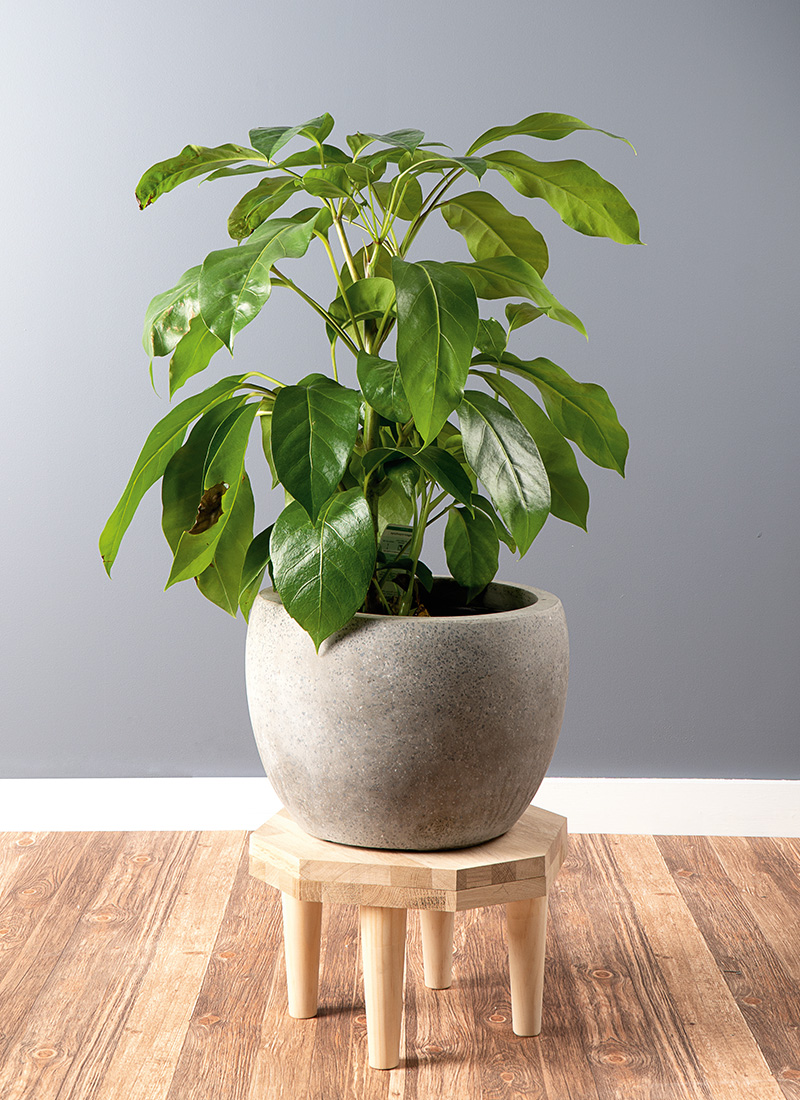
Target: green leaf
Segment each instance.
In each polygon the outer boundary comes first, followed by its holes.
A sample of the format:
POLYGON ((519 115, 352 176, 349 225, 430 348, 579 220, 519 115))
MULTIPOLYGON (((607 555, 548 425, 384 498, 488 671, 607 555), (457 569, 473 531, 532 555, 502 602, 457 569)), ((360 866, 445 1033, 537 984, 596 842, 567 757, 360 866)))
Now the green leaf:
POLYGON ((510 150, 488 155, 486 161, 489 167, 500 171, 516 190, 528 197, 544 199, 559 215, 568 226, 586 235, 604 237, 626 244, 635 243, 640 244, 638 217, 621 191, 583 162, 575 160, 548 162, 536 161, 517 151, 510 150))
POLYGON ((251 428, 258 406, 257 402, 250 402, 231 412, 219 426, 212 437, 206 457, 203 481, 204 493, 198 508, 198 520, 194 527, 180 536, 169 578, 166 587, 199 575, 213 562, 217 545, 235 509, 241 493, 250 491, 244 489, 244 461, 251 428), (208 509, 209 497, 214 499, 213 509, 208 509))
POLYGON ((552 319, 568 325, 586 337, 586 330, 581 320, 558 301, 532 266, 518 257, 506 255, 480 261, 470 264, 456 263, 449 265, 459 269, 471 280, 478 298, 493 299, 515 296, 527 297, 552 319))
POLYGON ((183 335, 188 332, 192 319, 200 313, 198 286, 201 268, 197 266, 186 271, 175 286, 155 296, 146 309, 143 337, 143 345, 146 352, 150 357, 167 355, 174 349, 183 335))
POLYGON ((215 335, 208 330, 201 316, 197 315, 192 319, 189 329, 179 341, 170 360, 169 375, 169 390, 170 398, 191 377, 205 369, 213 355, 224 345, 215 335))
POLYGON ((471 498, 472 502, 473 510, 479 510, 489 517, 493 525, 499 540, 503 542, 512 552, 516 552, 517 548, 516 543, 500 519, 494 507, 490 501, 474 491, 471 498))
POLYGON ((292 138, 298 135, 306 137, 321 144, 333 129, 334 121, 330 114, 326 113, 297 126, 291 127, 284 127, 257 128, 250 131, 249 136, 252 145, 268 159, 272 160, 276 152, 289 142, 292 138))
POLYGON ((352 489, 332 497, 321 512, 317 524, 313 524, 301 504, 295 500, 282 512, 275 523, 270 546, 275 584, 286 610, 309 634, 318 650, 322 641, 347 623, 362 605, 370 584, 376 558, 376 541, 369 509, 360 489, 352 489))
POLYGON ((258 151, 233 144, 227 144, 212 148, 195 145, 188 145, 176 156, 156 164, 146 171, 137 185, 136 195, 141 210, 156 200, 160 195, 170 191, 185 181, 244 160, 260 160, 264 159, 258 151))
POLYGON ((200 311, 208 328, 231 350, 236 334, 256 317, 271 292, 270 270, 272 265, 286 257, 298 258, 306 253, 313 234, 314 222, 319 210, 303 210, 292 218, 269 220, 256 229, 247 244, 210 253, 202 265, 199 284, 200 311))
MULTIPOLYGON (((321 167, 319 147, 313 146, 296 153, 277 163, 274 167, 285 169, 312 166, 321 167)), ((346 152, 334 146, 323 143, 322 148, 323 158, 326 165, 339 164, 344 165, 352 163, 351 159, 346 152)))
MULTIPOLYGON (((397 216, 402 220, 411 221, 419 214, 424 200, 421 186, 416 178, 410 177, 398 185, 393 208, 397 216)), ((377 183, 373 184, 373 189, 384 211, 388 211, 395 195, 395 186, 393 182, 377 183)))
POLYGON ((357 379, 366 400, 381 416, 397 423, 404 423, 410 419, 411 411, 402 384, 398 364, 360 351, 357 362, 357 379))
POLYGON ((263 178, 258 185, 242 197, 229 216, 227 226, 229 235, 235 240, 240 241, 246 238, 288 200, 297 190, 297 180, 279 176, 263 178))
POLYGON ((534 441, 514 414, 494 399, 481 392, 471 390, 466 392, 459 411, 464 450, 470 465, 487 490, 494 505, 516 541, 521 555, 525 554, 544 523, 550 510, 550 491, 547 473, 534 441))
POLYGON ((247 550, 241 574, 241 580, 239 598, 239 605, 247 622, 255 599, 259 593, 265 572, 270 562, 270 552, 269 545, 274 523, 254 537, 247 550))
POLYGON ((276 471, 286 490, 305 508, 312 522, 316 522, 321 508, 335 491, 347 467, 357 436, 361 398, 357 391, 347 389, 329 378, 307 386, 298 385, 281 388, 276 398, 272 419, 271 447, 276 471))
POLYGON ((379 465, 390 462, 397 456, 401 456, 414 462, 423 472, 457 500, 471 509, 472 486, 466 473, 456 459, 443 448, 430 446, 418 451, 410 447, 392 448, 376 448, 367 452, 362 458, 363 472, 366 474, 379 465))
POLYGON ((368 318, 380 318, 386 313, 392 314, 395 300, 395 286, 389 278, 375 277, 360 279, 345 288, 345 295, 337 297, 329 307, 328 313, 342 325, 351 326, 350 310, 358 322, 368 318), (345 296, 350 307, 348 311, 345 296))
POLYGON ((262 432, 262 449, 270 470, 272 482, 271 487, 273 489, 277 487, 280 481, 275 467, 271 444, 272 424, 272 417, 274 405, 274 397, 272 403, 266 410, 263 401, 261 410, 258 415, 262 432))
POLYGON ((197 520, 198 509, 204 490, 203 483, 206 461, 211 441, 222 422, 246 400, 246 395, 239 395, 223 401, 208 411, 196 422, 184 444, 173 454, 163 473, 161 490, 162 504, 162 529, 174 556, 183 532, 190 530, 197 520))
POLYGON ((376 141, 411 152, 417 149, 424 138, 424 133, 417 129, 399 129, 386 134, 364 133, 359 133, 347 137, 347 142, 355 157, 371 143, 376 141))
POLYGON ((397 297, 398 330, 396 352, 402 381, 417 428, 425 441, 435 438, 448 416, 458 405, 462 397, 478 323, 478 309, 474 290, 468 278, 451 266, 427 261, 415 264, 394 258, 393 275, 397 297))
MULTIPOLYGON (((372 276, 391 280, 392 274, 392 256, 382 245, 378 250, 375 265, 372 272, 372 276)), ((375 250, 374 245, 370 247, 363 247, 356 252, 353 257, 354 266, 360 279, 364 279, 366 274, 366 266, 370 261, 375 250)), ((345 263, 342 267, 340 273, 342 284, 346 287, 351 285, 353 281, 348 265, 345 263)))
POLYGON ((473 153, 487 144, 517 135, 524 135, 549 140, 559 140, 578 130, 588 130, 598 132, 626 143, 633 149, 631 143, 624 138, 604 130, 599 130, 570 115, 543 112, 528 116, 519 123, 508 126, 493 127, 483 133, 470 147, 468 153, 473 153))
POLYGON ((629 444, 627 432, 620 424, 615 409, 606 392, 601 386, 590 383, 580 383, 571 378, 567 372, 546 358, 524 361, 506 351, 500 362, 501 369, 514 373, 533 382, 541 392, 548 415, 561 434, 574 441, 588 458, 602 467, 613 469, 623 475, 629 444))
POLYGON ((543 311, 529 303, 508 303, 505 307, 505 314, 509 324, 509 333, 537 319, 543 315, 543 311))
POLYGON ((182 402, 169 412, 150 432, 135 465, 125 490, 102 532, 99 546, 106 570, 110 574, 121 541, 144 494, 163 474, 170 459, 182 444, 188 424, 230 396, 249 375, 244 374, 224 378, 208 389, 182 402))
MULTIPOLYGON (((411 174, 415 175, 433 171, 448 170, 455 168, 461 168, 479 179, 484 175, 488 167, 487 162, 481 158, 468 156, 464 157, 458 156, 429 156, 425 155, 417 160, 413 165, 411 174)), ((416 150, 417 158, 421 150, 416 150)))
POLYGON ((548 475, 551 492, 551 513, 558 518, 576 525, 585 530, 589 505, 589 490, 580 473, 574 453, 564 437, 540 407, 532 398, 503 375, 478 372, 500 397, 505 399, 517 417, 535 441, 548 475))
POLYGON ((234 617, 237 615, 242 574, 246 554, 253 537, 254 501, 252 490, 248 476, 245 472, 242 477, 242 484, 229 518, 217 542, 212 561, 195 579, 201 594, 234 617))
POLYGON ((469 589, 483 589, 494 577, 497 571, 499 559, 499 542, 494 526, 488 517, 478 510, 474 515, 465 509, 453 507, 449 511, 444 537, 444 545, 448 569, 457 583, 469 589))
POLYGON ((348 198, 353 190, 353 185, 343 165, 334 165, 322 168, 312 168, 303 175, 300 185, 308 193, 315 197, 332 198, 348 198))
POLYGON ((496 319, 480 319, 475 342, 475 347, 489 358, 496 358, 503 354, 506 348, 508 337, 501 324, 496 319))
POLYGON ((513 215, 491 194, 475 191, 451 199, 439 208, 449 226, 463 235, 474 260, 481 260, 503 255, 516 255, 530 264, 543 277, 548 267, 548 251, 543 236, 524 217, 513 215))

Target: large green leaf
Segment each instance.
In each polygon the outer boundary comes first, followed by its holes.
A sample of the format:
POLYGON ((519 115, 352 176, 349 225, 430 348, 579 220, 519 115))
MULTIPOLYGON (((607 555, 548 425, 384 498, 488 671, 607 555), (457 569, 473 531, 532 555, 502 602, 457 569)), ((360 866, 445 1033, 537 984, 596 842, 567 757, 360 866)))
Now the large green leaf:
POLYGON ((155 296, 149 304, 146 311, 143 335, 143 346, 149 357, 168 355, 175 347, 184 334, 188 332, 192 319, 200 313, 198 286, 201 268, 197 266, 186 271, 175 286, 155 296))
POLYGON ((458 405, 462 397, 478 323, 478 306, 471 281, 453 266, 427 261, 415 264, 394 258, 393 275, 397 297, 398 331, 396 353, 404 388, 417 428, 425 441, 435 438, 448 416, 458 405))
POLYGON ((443 448, 433 446, 417 451, 410 447, 392 448, 376 448, 369 451, 363 457, 362 461, 364 473, 368 473, 377 466, 399 457, 410 459, 432 479, 457 500, 472 509, 471 497, 472 486, 466 473, 457 460, 443 448))
POLYGON ((223 347, 222 341, 208 330, 202 318, 199 314, 192 319, 189 329, 181 338, 176 346, 170 361, 169 374, 169 388, 170 398, 191 377, 205 369, 216 352, 223 347))
POLYGON ((229 216, 227 226, 229 235, 235 240, 240 241, 248 237, 295 193, 298 183, 293 177, 271 176, 261 180, 257 186, 245 194, 239 201, 229 216))
POLYGON ((591 383, 579 383, 560 367, 546 358, 524 361, 507 352, 500 358, 500 368, 532 381, 539 389, 551 420, 562 434, 575 442, 587 457, 597 464, 623 474, 629 445, 628 432, 620 425, 615 409, 606 392, 601 386, 591 383))
POLYGON ((471 280, 478 298, 493 299, 517 296, 527 297, 544 313, 552 319, 568 325, 586 337, 586 330, 581 320, 557 300, 533 267, 524 260, 509 254, 468 264, 456 263, 449 265, 458 268, 471 280))
POLYGON ((247 160, 264 160, 262 154, 253 149, 231 144, 227 144, 212 148, 189 144, 176 156, 154 165, 145 172, 136 188, 136 195, 140 208, 143 209, 157 199, 160 195, 170 191, 186 180, 247 160))
POLYGON ((481 392, 471 390, 466 392, 459 411, 464 450, 470 465, 487 490, 494 505, 513 536, 522 555, 526 553, 550 512, 550 489, 546 470, 534 441, 515 415, 496 400, 481 392))
POLYGON ((162 508, 162 529, 174 556, 183 532, 190 530, 196 522, 199 504, 203 495, 203 483, 206 461, 211 441, 222 422, 246 401, 246 395, 242 394, 223 401, 208 411, 196 422, 184 444, 173 454, 164 471, 161 486, 162 508))
POLYGON ((217 542, 212 561, 196 578, 196 582, 203 595, 233 617, 237 616, 243 567, 247 552, 253 538, 254 502, 252 490, 248 476, 244 472, 240 489, 236 499, 235 505, 217 542))
POLYGON ((548 162, 536 161, 517 151, 509 150, 487 155, 486 160, 489 167, 500 171, 516 190, 528 197, 543 199, 553 207, 567 225, 579 232, 592 236, 607 237, 624 244, 640 243, 638 217, 621 191, 585 163, 575 160, 548 162))
POLYGON ((295 127, 280 127, 256 128, 250 131, 249 135, 252 145, 268 159, 273 160, 276 152, 289 142, 292 138, 298 135, 306 137, 321 144, 333 129, 334 121, 330 114, 326 113, 295 127))
POLYGON ((199 504, 197 522, 193 528, 184 532, 180 537, 166 587, 199 575, 209 566, 214 559, 217 545, 225 530, 242 492, 249 492, 243 488, 245 478, 244 461, 251 429, 258 407, 258 402, 251 402, 232 411, 218 427, 212 438, 206 455, 203 479, 203 495, 199 504))
POLYGON ((546 112, 542 112, 528 116, 515 125, 493 127, 481 134, 469 148, 468 153, 472 154, 487 144, 510 137, 520 135, 530 136, 547 140, 559 140, 578 130, 589 130, 599 132, 630 145, 627 139, 603 130, 593 127, 570 115, 546 112))
POLYGON ((514 255, 526 261, 543 277, 548 267, 548 251, 543 236, 524 217, 513 215, 492 195, 486 192, 474 191, 452 198, 439 209, 450 227, 462 234, 474 259, 478 261, 504 255, 514 255))
POLYGON ((472 592, 481 590, 493 579, 497 571, 499 558, 499 541, 492 522, 482 511, 471 512, 463 508, 454 508, 449 509, 444 538, 444 546, 448 568, 455 581, 472 592))
POLYGON ((287 611, 310 635, 317 649, 325 638, 344 626, 361 607, 369 587, 376 559, 375 535, 369 509, 360 489, 355 488, 331 497, 314 525, 301 504, 295 500, 280 514, 273 529, 270 547, 275 585, 287 611))
POLYGON ((509 405, 517 417, 535 441, 547 471, 551 492, 551 511, 554 516, 585 529, 589 504, 589 490, 580 473, 574 453, 564 437, 540 407, 530 396, 501 374, 486 372, 477 372, 509 405))
POLYGON ((199 284, 200 311, 208 328, 231 350, 236 334, 256 317, 271 292, 270 270, 272 265, 286 257, 298 258, 306 253, 313 234, 317 208, 300 212, 292 218, 269 220, 256 229, 246 244, 209 253, 202 266, 199 284))
POLYGON ((187 429, 190 423, 230 396, 249 375, 244 374, 224 378, 208 389, 182 402, 169 412, 151 431, 138 458, 122 496, 106 524, 100 538, 99 546, 106 570, 110 574, 121 541, 144 494, 163 474, 170 459, 182 444, 187 429))
POLYGON ((359 384, 366 400, 380 415, 391 421, 405 423, 412 416, 400 376, 398 364, 360 351, 357 362, 357 376, 359 384))
POLYGON ((265 572, 270 563, 270 539, 274 524, 271 524, 254 538, 247 549, 241 573, 239 601, 245 620, 249 620, 249 615, 256 596, 258 595, 265 572))
POLYGON ((284 487, 307 511, 313 524, 316 520, 322 507, 335 491, 346 469, 357 435, 361 398, 357 391, 347 389, 332 380, 325 378, 310 385, 285 386, 277 395, 272 416, 271 448, 277 474, 284 487))

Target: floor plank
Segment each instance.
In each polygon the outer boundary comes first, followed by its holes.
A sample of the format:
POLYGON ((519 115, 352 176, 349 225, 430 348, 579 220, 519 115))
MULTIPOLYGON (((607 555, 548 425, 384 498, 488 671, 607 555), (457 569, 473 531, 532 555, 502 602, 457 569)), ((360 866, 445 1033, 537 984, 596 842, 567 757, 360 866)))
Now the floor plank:
POLYGON ((4 863, 5 876, 0 894, 0 1068, 7 1061, 9 1049, 32 1009, 44 985, 74 932, 86 902, 87 884, 105 873, 107 861, 112 858, 124 841, 123 834, 41 833, 20 835, 18 846, 9 840, 3 851, 16 847, 15 858, 4 863))
POLYGON ((130 834, 116 848, 109 866, 97 863, 84 881, 85 902, 79 920, 7 1052, 0 1073, 0 1095, 6 1100, 41 1100, 55 1096, 74 1097, 93 1096, 113 1056, 120 1032, 177 894, 196 842, 195 834, 130 834))
POLYGON ((200 833, 178 895, 159 937, 151 963, 119 1034, 112 1060, 96 1091, 96 1100, 147 1100, 166 1096, 174 1073, 206 968, 247 839, 246 833, 200 833))
POLYGON ((279 905, 265 897, 264 885, 249 876, 246 845, 243 850, 226 909, 217 935, 167 1096, 171 1100, 247 1100, 254 1058, 259 1046, 265 1009, 268 1001, 281 948, 279 905))
MULTIPOLYGON (((716 841, 706 838, 657 838, 666 863, 717 966, 780 1088, 773 1093, 776 1097, 800 1100, 800 990, 770 942, 748 897, 752 891, 744 890, 731 879, 719 857, 716 841)), ((800 933, 800 919, 795 911, 794 918, 784 929, 784 936, 795 944, 800 933)), ((729 862, 733 862, 730 846, 719 845, 728 852, 729 862)))

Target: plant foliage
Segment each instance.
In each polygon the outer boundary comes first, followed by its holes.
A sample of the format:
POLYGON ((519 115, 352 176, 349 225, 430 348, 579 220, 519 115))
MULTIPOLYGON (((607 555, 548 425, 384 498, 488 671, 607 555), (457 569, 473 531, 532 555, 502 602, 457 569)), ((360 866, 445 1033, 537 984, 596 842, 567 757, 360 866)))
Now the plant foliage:
POLYGON ((146 312, 143 346, 151 358, 169 356, 169 396, 202 370, 264 309, 275 287, 298 294, 325 325, 332 367, 292 385, 258 372, 226 377, 177 405, 153 428, 99 543, 108 573, 145 490, 162 480, 163 528, 174 557, 167 585, 193 578, 204 595, 233 615, 241 608, 246 618, 267 569, 288 610, 318 645, 360 610, 397 615, 424 614, 431 573, 420 560, 426 527, 445 516, 444 543, 450 572, 473 599, 496 574, 500 541, 524 555, 549 514, 585 528, 589 497, 570 440, 593 462, 623 474, 629 440, 603 387, 578 381, 546 358, 522 359, 508 350, 510 333, 545 315, 586 334, 581 320, 558 300, 544 281, 550 257, 541 232, 485 188, 498 179, 526 197, 543 199, 574 231, 639 244, 638 217, 622 193, 581 160, 539 161, 516 149, 483 149, 513 139, 557 140, 592 127, 566 114, 537 113, 514 125, 487 129, 462 157, 445 155, 417 129, 347 135, 347 150, 327 143, 335 123, 328 113, 298 125, 251 129, 249 146, 187 147, 146 171, 135 192, 142 210, 186 180, 241 176, 250 186, 227 219, 233 245, 215 250, 152 301, 146 312), (286 492, 286 506, 272 526, 254 536, 254 499, 244 464, 256 419, 272 477, 286 492), (411 258, 412 249, 429 216, 438 214, 464 240, 472 261, 411 258), (326 254, 332 270, 330 302, 316 300, 297 282, 292 265, 312 248, 326 254), (481 313, 481 301, 505 300, 505 323, 481 313), (389 552, 381 540, 388 525, 405 533, 389 552), (348 367, 341 362, 341 348, 353 357, 348 367))

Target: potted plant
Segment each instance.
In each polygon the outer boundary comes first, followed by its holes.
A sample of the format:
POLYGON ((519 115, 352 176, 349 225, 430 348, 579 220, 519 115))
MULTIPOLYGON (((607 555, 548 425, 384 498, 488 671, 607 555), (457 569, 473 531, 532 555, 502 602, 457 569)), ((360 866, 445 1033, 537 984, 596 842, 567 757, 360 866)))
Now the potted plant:
POLYGON ((164 533, 174 555, 167 586, 192 578, 205 596, 233 615, 248 616, 248 693, 257 739, 270 778, 301 825, 329 839, 371 846, 425 848, 472 844, 508 829, 529 803, 549 763, 563 714, 568 656, 561 602, 535 589, 495 582, 500 541, 523 556, 549 515, 585 528, 589 496, 570 443, 599 465, 623 472, 629 441, 604 388, 576 381, 549 359, 522 357, 508 349, 511 334, 543 316, 586 334, 583 324, 545 285, 549 251, 540 232, 526 218, 510 213, 485 185, 492 180, 550 204, 572 230, 640 244, 637 215, 619 190, 580 160, 540 161, 504 144, 558 139, 591 126, 566 114, 542 113, 482 133, 461 157, 414 129, 348 135, 346 149, 328 142, 334 122, 328 113, 297 126, 251 129, 249 145, 189 146, 145 172, 135 192, 142 209, 187 179, 241 177, 250 185, 227 219, 232 245, 213 252, 149 304, 143 342, 151 360, 168 356, 170 398, 253 320, 276 289, 298 295, 322 321, 331 365, 292 384, 277 379, 278 367, 227 376, 175 406, 152 430, 99 543, 109 574, 125 531, 146 489, 161 479, 164 533), (264 457, 287 502, 274 524, 254 535, 254 499, 244 460, 257 420, 264 457), (433 214, 464 239, 472 259, 431 260, 419 255, 417 237, 433 214), (313 248, 329 259, 332 275, 329 299, 314 299, 292 264, 313 248), (422 559, 424 533, 441 520, 450 578, 434 578, 422 559), (503 302, 505 324, 478 304, 503 302), (258 595, 267 569, 275 587, 258 595))

